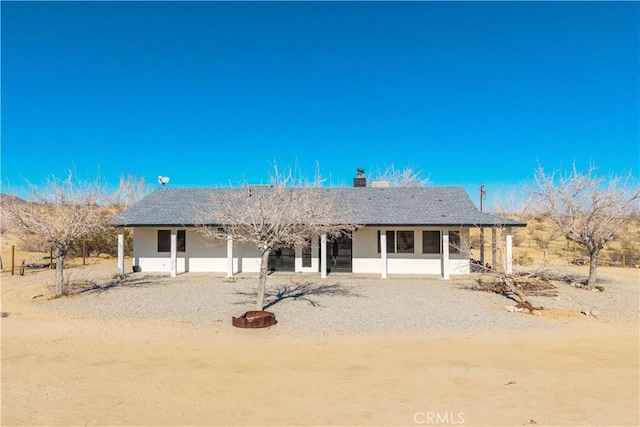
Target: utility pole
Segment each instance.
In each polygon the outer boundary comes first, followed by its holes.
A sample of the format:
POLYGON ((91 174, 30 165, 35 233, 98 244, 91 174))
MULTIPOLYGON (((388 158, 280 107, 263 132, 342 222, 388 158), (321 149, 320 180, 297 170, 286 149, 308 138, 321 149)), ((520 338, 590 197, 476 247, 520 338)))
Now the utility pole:
MULTIPOLYGON (((480 229, 480 262, 483 267, 484 267, 485 263, 485 250, 484 245, 485 247, 484 229, 482 226, 480 229)), ((486 194, 485 187, 484 185, 480 185, 480 212, 483 212, 483 199, 486 194)))

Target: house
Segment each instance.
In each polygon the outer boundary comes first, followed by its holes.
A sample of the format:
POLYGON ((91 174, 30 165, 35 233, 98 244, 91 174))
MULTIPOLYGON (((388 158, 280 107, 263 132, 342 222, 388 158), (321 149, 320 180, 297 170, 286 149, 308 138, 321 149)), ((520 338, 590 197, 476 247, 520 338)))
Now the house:
MULTIPOLYGON (((307 248, 299 247, 283 248, 270 254, 269 269, 305 273, 320 272, 322 278, 333 272, 374 273, 385 279, 388 275, 412 274, 437 275, 447 279, 452 275, 469 274, 471 267, 469 232, 471 226, 492 228, 492 245, 496 247, 496 228, 505 229, 504 241, 499 244, 504 249, 505 267, 510 272, 512 263, 512 227, 525 227, 525 223, 479 211, 462 187, 365 187, 362 178, 355 178, 353 187, 320 189, 322 197, 337 198, 349 204, 349 222, 359 226, 349 236, 331 241, 321 235, 307 248)), ((135 271, 169 273, 173 276, 185 272, 220 272, 230 277, 241 272, 258 272, 260 267, 260 252, 257 248, 235 242, 230 234, 225 242, 213 245, 195 229, 198 213, 210 206, 214 195, 223 192, 247 190, 224 188, 160 188, 126 210, 111 224, 118 228, 118 268, 120 274, 124 273, 124 227, 133 229, 133 265, 135 271)))

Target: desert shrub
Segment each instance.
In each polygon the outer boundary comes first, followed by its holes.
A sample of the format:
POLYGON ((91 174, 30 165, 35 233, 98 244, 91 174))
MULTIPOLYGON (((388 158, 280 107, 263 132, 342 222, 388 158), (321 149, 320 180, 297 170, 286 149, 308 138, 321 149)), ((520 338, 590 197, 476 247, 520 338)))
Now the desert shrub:
POLYGON ((519 251, 514 255, 513 259, 513 263, 516 265, 522 266, 527 265, 531 265, 534 261, 532 257, 528 255, 529 254, 525 251, 519 251))
MULTIPOLYGON (((107 254, 113 256, 117 256, 117 230, 114 228, 110 228, 95 234, 85 240, 86 255, 91 256, 97 256, 100 254, 107 254)), ((130 256, 132 255, 133 242, 133 232, 129 229, 125 229, 124 234, 125 242, 124 246, 125 250, 125 255, 130 256)), ((82 256, 82 241, 74 243, 73 247, 71 248, 70 253, 76 256, 82 256)))
POLYGON ((513 233, 513 245, 516 246, 521 246, 524 242, 525 238, 524 233, 519 230, 515 230, 513 233))
POLYGON ((21 237, 17 246, 22 250, 29 252, 49 252, 51 245, 41 236, 34 234, 28 234, 21 237))

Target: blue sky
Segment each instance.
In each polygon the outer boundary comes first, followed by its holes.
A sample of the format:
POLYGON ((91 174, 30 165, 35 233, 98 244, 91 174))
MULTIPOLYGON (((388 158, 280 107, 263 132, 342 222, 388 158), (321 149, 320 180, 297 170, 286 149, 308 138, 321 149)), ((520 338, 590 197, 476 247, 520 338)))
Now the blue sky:
POLYGON ((425 172, 433 185, 463 185, 476 200, 478 184, 485 184, 490 196, 531 180, 538 161, 546 170, 595 163, 605 172, 640 171, 639 105, 640 2, 577 2, 414 2, 404 3, 370 2, 192 2, 2 2, 2 190, 20 192, 26 179, 37 184, 48 174, 64 175, 69 168, 84 177, 99 176, 115 184, 121 174, 134 174, 155 185, 158 174, 169 176, 173 187, 203 186, 266 181, 271 163, 296 164, 305 175, 313 176, 317 162, 330 183, 350 185, 358 166, 369 170, 392 163, 399 167, 410 165, 425 172))

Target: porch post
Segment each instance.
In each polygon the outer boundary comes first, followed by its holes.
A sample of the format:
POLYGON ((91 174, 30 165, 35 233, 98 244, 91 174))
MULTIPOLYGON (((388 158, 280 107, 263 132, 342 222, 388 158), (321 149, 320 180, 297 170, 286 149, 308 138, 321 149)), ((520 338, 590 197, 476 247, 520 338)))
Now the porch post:
POLYGON ((321 274, 321 278, 327 278, 327 237, 326 233, 322 233, 320 237, 321 242, 320 247, 320 260, 321 274))
POLYGON ((483 267, 485 264, 485 240, 484 227, 480 227, 480 262, 483 267))
POLYGON ((233 238, 231 234, 227 234, 226 238, 227 248, 227 277, 230 277, 229 278, 233 276, 233 238))
POLYGON ((492 240, 491 244, 492 250, 492 259, 491 268, 495 270, 495 269, 499 268, 497 266, 497 229, 496 227, 492 227, 492 240))
POLYGON ((387 239, 386 230, 380 230, 380 238, 381 260, 381 278, 385 280, 388 276, 387 265, 387 239))
POLYGON ((124 275, 124 227, 119 227, 117 230, 117 272, 120 276, 124 275))
POLYGON ((177 277, 177 229, 173 228, 172 227, 170 237, 170 273, 171 277, 177 277))
POLYGON ((449 231, 446 227, 442 232, 442 262, 441 266, 442 276, 443 279, 448 280, 450 272, 449 273, 450 268, 449 257, 449 231))
POLYGON ((512 259, 513 255, 512 251, 513 239, 512 231, 511 227, 507 227, 506 232, 506 259, 505 272, 510 275, 513 271, 513 261, 512 259))

